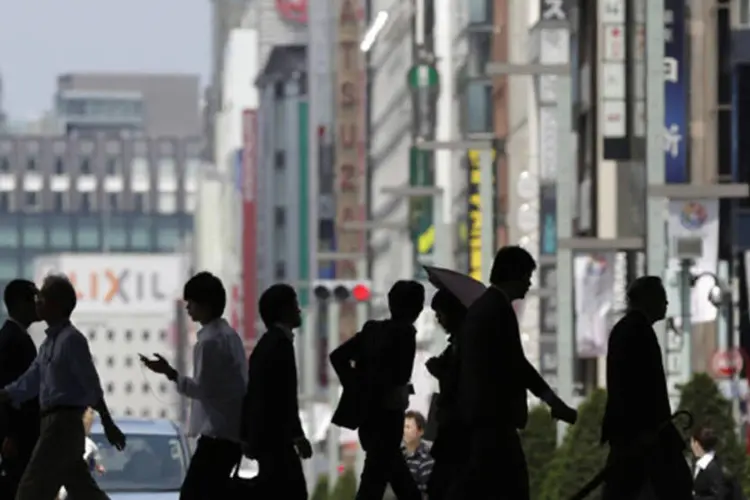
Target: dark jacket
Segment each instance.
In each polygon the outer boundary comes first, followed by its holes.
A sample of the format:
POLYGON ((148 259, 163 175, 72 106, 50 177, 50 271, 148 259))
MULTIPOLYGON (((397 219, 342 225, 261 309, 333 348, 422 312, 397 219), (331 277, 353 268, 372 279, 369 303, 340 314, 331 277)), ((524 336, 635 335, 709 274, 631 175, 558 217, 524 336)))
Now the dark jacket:
POLYGON ((438 423, 443 424, 458 418, 458 386, 457 382, 458 370, 458 349, 454 337, 449 337, 449 344, 440 355, 429 359, 426 364, 426 368, 431 375, 437 379, 439 388, 439 394, 436 400, 437 409, 435 413, 438 423))
POLYGON ((704 469, 701 469, 695 477, 693 482, 694 500, 726 500, 731 497, 727 497, 728 489, 731 485, 728 471, 725 471, 723 465, 715 456, 704 469))
POLYGON ((411 378, 416 350, 416 331, 413 325, 393 320, 368 321, 360 331, 337 348, 330 355, 330 361, 342 385, 343 393, 333 417, 333 423, 345 428, 356 429, 361 423, 364 416, 390 409, 391 404, 390 397, 395 391, 408 385, 411 378))
MULTIPOLYGON (((28 333, 20 325, 8 319, 0 329, 0 388, 4 387, 17 379, 25 372, 35 359, 37 354, 36 346, 28 333)), ((6 436, 15 439, 17 446, 32 449, 37 439, 39 432, 39 407, 38 398, 34 398, 22 404, 19 409, 13 408, 10 404, 6 404, 0 413, 0 443, 6 436)))
POLYGON ((549 386, 527 359, 523 349, 516 313, 506 295, 492 286, 484 292, 468 310, 462 331, 458 338, 458 399, 463 419, 471 426, 494 426, 520 429, 524 428, 528 419, 527 389, 538 397, 551 390, 549 386))
MULTIPOLYGON (((661 350, 651 324, 643 314, 631 310, 613 328, 609 338, 606 371, 608 395, 601 433, 601 441, 616 446, 621 443, 627 444, 644 435, 654 432, 672 416, 661 350)), ((684 445, 678 431, 670 424, 662 434, 663 443, 682 449, 684 445)))
POLYGON ((291 445, 294 439, 304 436, 299 414, 298 393, 298 378, 292 334, 277 327, 272 327, 262 336, 253 350, 249 359, 247 392, 244 400, 241 433, 242 440, 257 454, 270 453, 281 450, 287 444, 291 445))

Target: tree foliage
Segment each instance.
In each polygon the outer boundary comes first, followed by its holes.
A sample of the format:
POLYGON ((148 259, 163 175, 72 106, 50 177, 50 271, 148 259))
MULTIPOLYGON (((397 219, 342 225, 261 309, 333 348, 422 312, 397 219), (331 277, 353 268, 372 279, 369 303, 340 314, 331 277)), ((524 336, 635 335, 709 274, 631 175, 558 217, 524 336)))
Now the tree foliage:
POLYGON ((354 500, 357 492, 357 481, 355 472, 352 468, 348 468, 339 476, 331 496, 331 500, 354 500))
POLYGON ((327 474, 321 474, 318 478, 314 489, 312 494, 310 498, 312 500, 330 500, 330 496, 329 483, 327 474))
POLYGON ((538 405, 530 410, 527 426, 521 433, 521 437, 527 463, 529 475, 530 499, 539 499, 544 480, 555 455, 556 447, 556 423, 552 418, 549 411, 545 406, 538 405))
MULTIPOLYGON (((711 427, 719 439, 717 452, 728 469, 739 478, 743 478, 745 474, 745 453, 737 437, 736 426, 732 411, 732 403, 722 395, 714 379, 704 373, 694 374, 690 381, 682 387, 679 409, 688 411, 694 416, 693 427, 689 430, 690 434, 702 427, 711 427)), ((690 435, 685 435, 686 440, 690 435)))
MULTIPOLYGON (((568 429, 562 444, 557 450, 544 479, 540 495, 537 500, 565 500, 579 490, 605 466, 608 450, 608 446, 600 444, 600 430, 606 404, 606 392, 601 389, 597 389, 580 405, 577 423, 568 429)), ((596 489, 588 498, 592 499, 599 498, 601 494, 601 489, 596 489)))

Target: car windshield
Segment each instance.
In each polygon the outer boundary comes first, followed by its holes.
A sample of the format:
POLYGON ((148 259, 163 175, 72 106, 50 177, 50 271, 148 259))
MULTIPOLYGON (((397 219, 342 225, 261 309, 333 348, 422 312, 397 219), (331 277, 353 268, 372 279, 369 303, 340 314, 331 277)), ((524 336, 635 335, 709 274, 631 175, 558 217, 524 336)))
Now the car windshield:
POLYGON ((100 464, 104 471, 93 473, 100 487, 106 492, 167 491, 178 491, 185 474, 187 459, 183 445, 178 437, 166 435, 148 435, 128 434, 126 450, 119 451, 112 447, 101 433, 90 436, 99 448, 100 464))

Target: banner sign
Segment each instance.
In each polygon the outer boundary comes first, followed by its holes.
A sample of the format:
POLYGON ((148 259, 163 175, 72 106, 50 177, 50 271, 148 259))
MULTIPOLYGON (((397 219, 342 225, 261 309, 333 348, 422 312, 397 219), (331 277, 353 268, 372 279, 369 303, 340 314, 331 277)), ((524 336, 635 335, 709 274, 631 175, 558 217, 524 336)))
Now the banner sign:
MULTIPOLYGON (((557 346, 557 299, 554 295, 541 297, 539 301, 540 320, 539 327, 540 331, 539 344, 539 365, 540 373, 551 387, 555 391, 557 384, 558 351, 557 346)), ((539 269, 540 283, 541 288, 545 290, 557 290, 556 268, 555 264, 542 264, 539 269)))
POLYGON ((557 248, 556 219, 556 184, 541 184, 540 189, 540 255, 556 255, 557 248))
MULTIPOLYGON (((484 281, 482 276, 481 247, 481 235, 482 213, 481 200, 479 186, 481 181, 480 162, 480 150, 470 150, 467 152, 468 164, 468 194, 467 221, 469 263, 468 275, 479 281, 484 281)), ((494 162, 497 154, 493 150, 492 157, 494 162)), ((493 241, 493 249, 495 244, 493 241)))
POLYGON ((686 18, 687 14, 686 0, 665 0, 665 11, 664 15, 665 33, 665 159, 666 183, 684 183, 689 182, 689 168, 687 151, 688 123, 687 107, 688 103, 688 85, 689 77, 686 53, 686 18))

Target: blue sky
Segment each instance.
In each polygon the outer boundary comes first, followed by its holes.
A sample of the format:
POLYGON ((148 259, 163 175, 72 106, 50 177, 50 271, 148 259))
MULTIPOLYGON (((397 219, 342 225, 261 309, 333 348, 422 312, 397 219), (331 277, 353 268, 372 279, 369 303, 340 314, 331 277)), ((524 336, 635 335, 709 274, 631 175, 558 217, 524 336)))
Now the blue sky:
POLYGON ((82 71, 98 72, 119 71, 200 73, 206 83, 210 65, 210 0, 2 0, 0 7, 0 73, 3 79, 3 106, 12 119, 24 119, 37 116, 51 107, 56 77, 60 73, 82 71))

